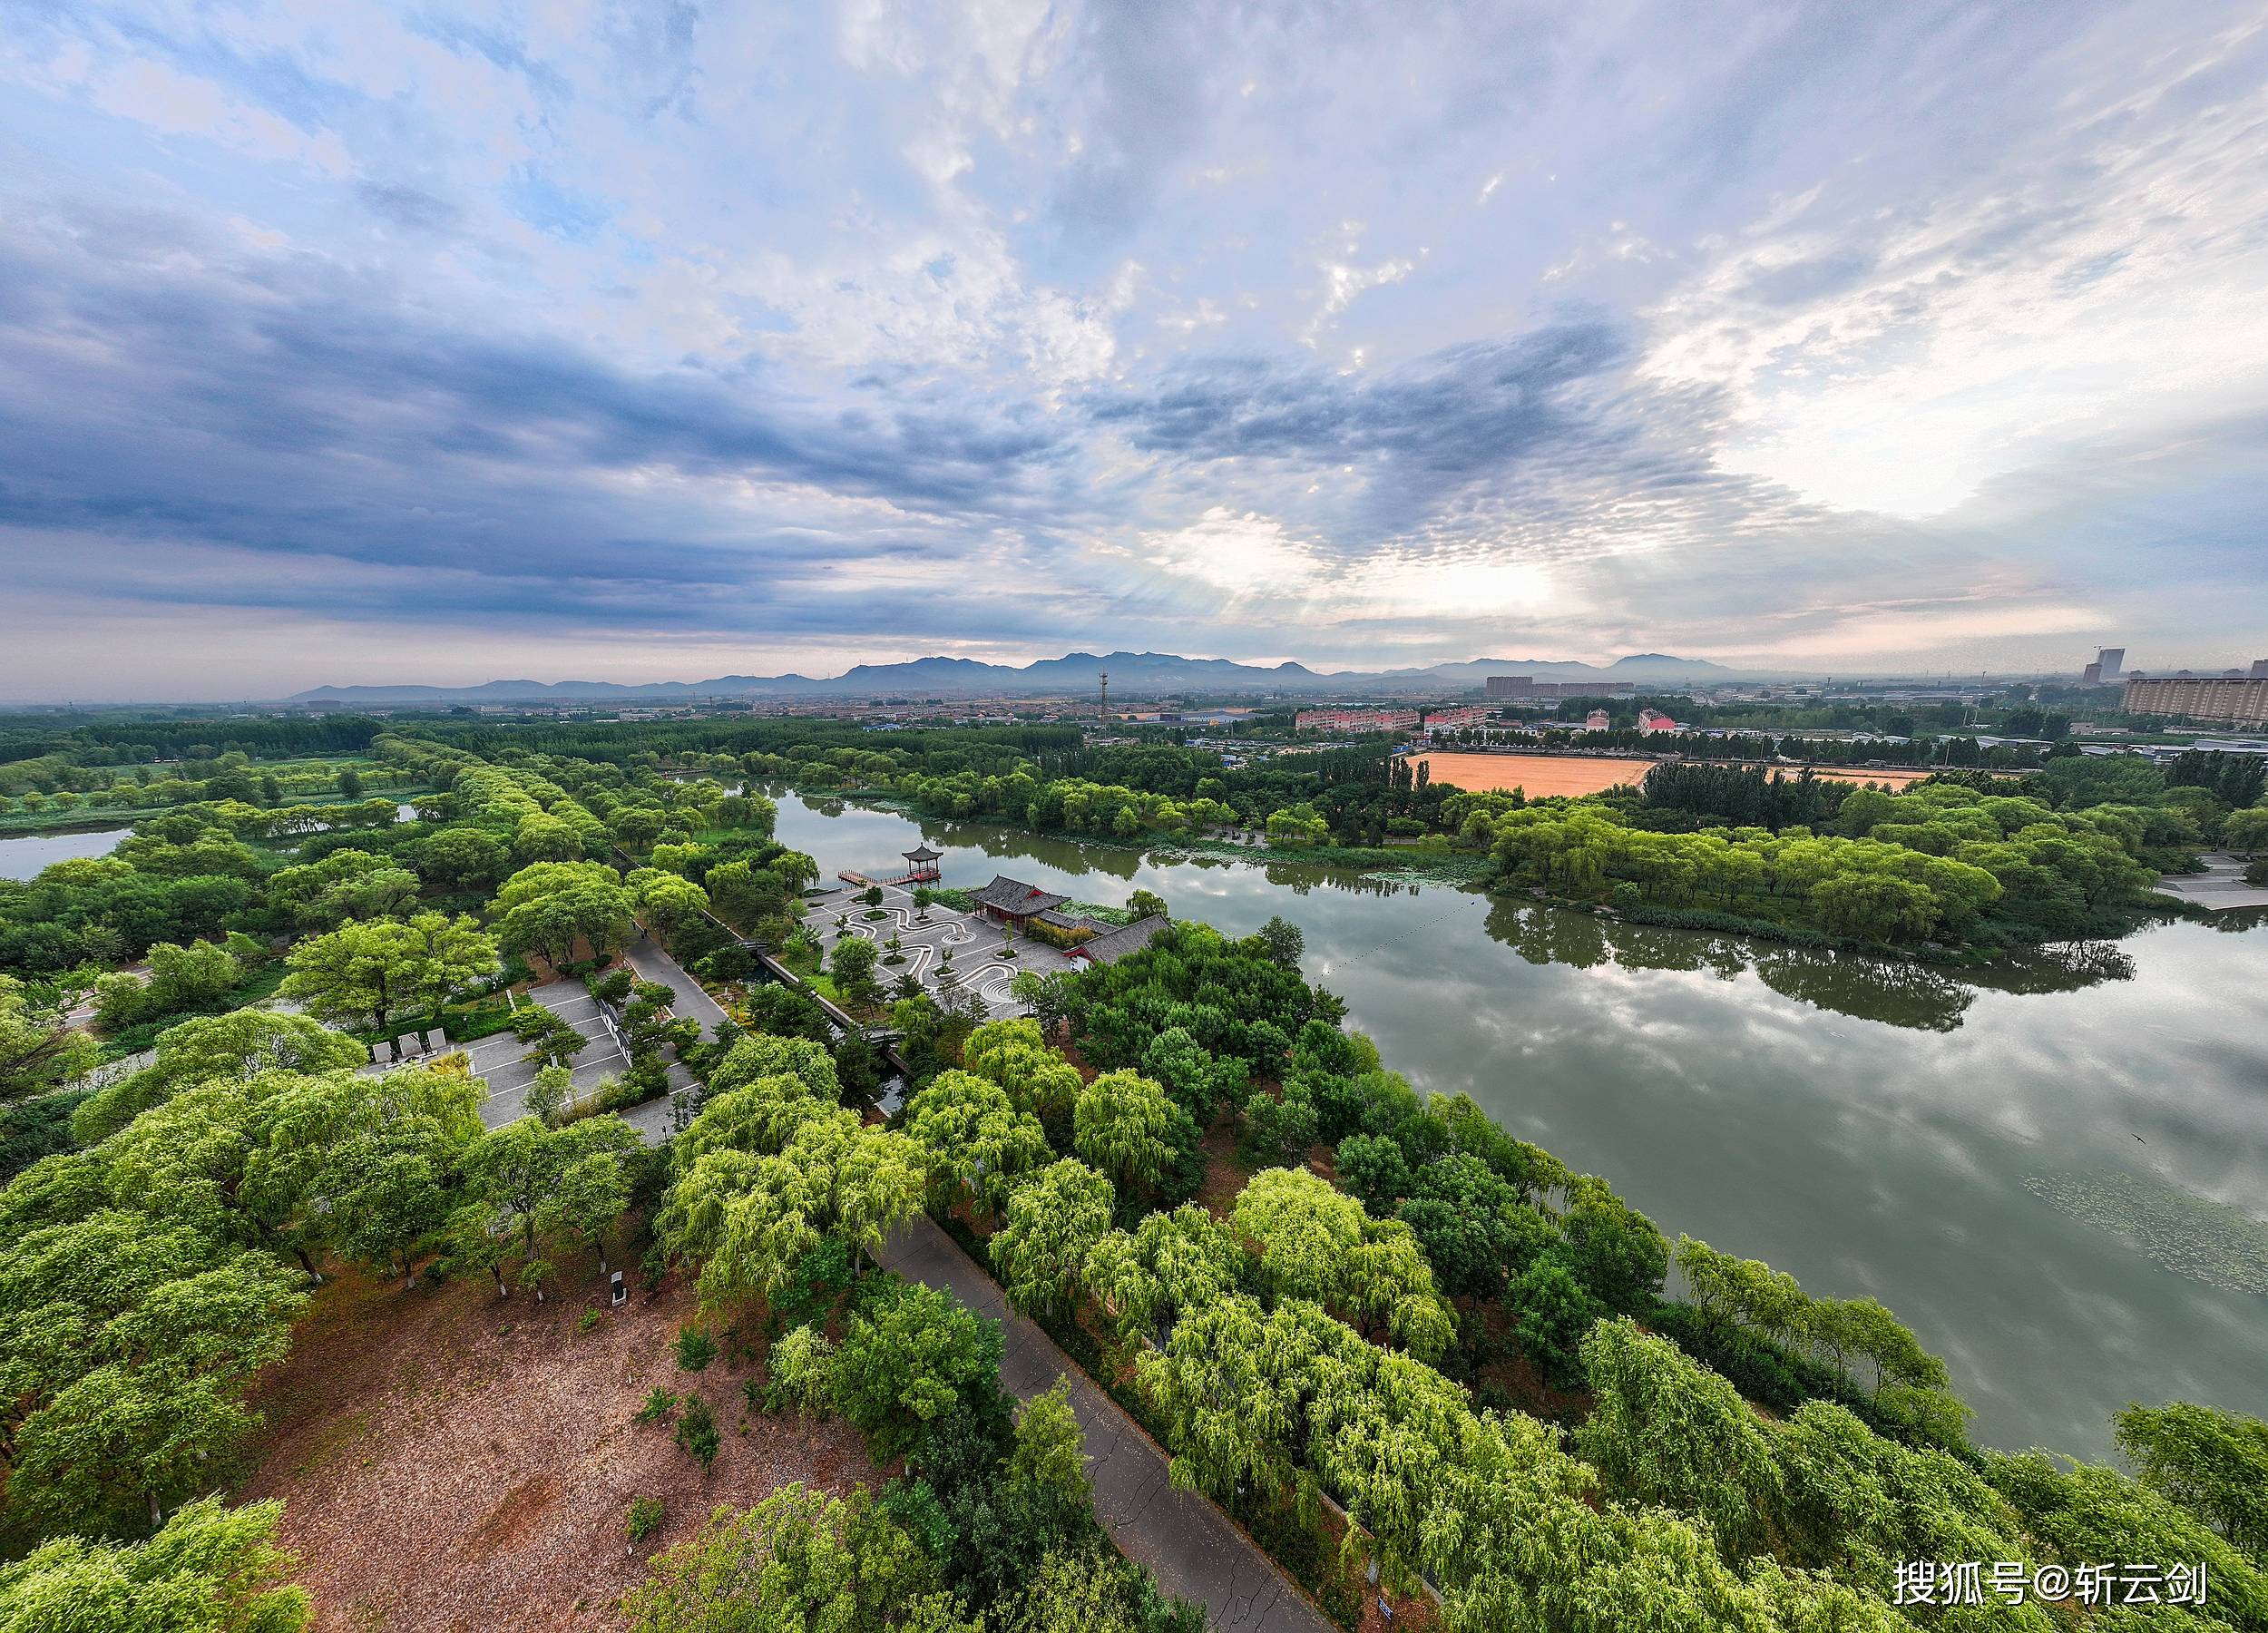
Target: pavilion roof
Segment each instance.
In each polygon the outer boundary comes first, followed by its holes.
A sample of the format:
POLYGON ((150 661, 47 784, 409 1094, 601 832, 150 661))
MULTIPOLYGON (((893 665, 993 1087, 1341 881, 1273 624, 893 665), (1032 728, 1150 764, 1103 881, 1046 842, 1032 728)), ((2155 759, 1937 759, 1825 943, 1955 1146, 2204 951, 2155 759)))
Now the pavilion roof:
POLYGON ((924 845, 917 845, 916 847, 903 854, 909 861, 921 862, 942 860, 942 853, 929 848, 924 845))

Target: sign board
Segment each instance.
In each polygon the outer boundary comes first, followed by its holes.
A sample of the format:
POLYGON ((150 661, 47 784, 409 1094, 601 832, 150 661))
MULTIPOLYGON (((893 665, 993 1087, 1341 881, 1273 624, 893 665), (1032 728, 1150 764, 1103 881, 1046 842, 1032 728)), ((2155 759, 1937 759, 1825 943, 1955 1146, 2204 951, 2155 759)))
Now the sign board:
POLYGON ((610 1305, 613 1308, 621 1308, 627 1302, 628 1295, 624 1274, 619 1270, 611 1273, 610 1289, 610 1305))

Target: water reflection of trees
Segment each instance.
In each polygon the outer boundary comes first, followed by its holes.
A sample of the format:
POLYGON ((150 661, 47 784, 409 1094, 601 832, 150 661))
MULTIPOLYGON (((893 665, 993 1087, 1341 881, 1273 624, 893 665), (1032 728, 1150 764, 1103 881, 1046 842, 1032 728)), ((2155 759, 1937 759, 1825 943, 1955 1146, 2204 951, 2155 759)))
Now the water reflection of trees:
POLYGON ((1582 969, 1610 963, 1636 969, 1715 972, 1727 980, 1751 971, 1775 993, 1836 1012, 1918 1030, 1950 1032, 1960 1027, 1980 990, 2031 993, 2076 991, 2105 981, 2133 979, 2133 961, 2111 943, 2084 942, 2038 948, 1989 968, 1956 972, 1924 964, 1696 932, 1649 926, 1499 897, 1486 917, 1487 933, 1530 963, 1561 963, 1582 969))
POLYGON ((1778 947, 1759 950, 1755 968, 1760 981, 1782 995, 1827 1010, 1918 1030, 1950 1032, 1959 1028, 1976 996, 1974 989, 1942 971, 1921 964, 1869 959, 1821 949, 1778 947))

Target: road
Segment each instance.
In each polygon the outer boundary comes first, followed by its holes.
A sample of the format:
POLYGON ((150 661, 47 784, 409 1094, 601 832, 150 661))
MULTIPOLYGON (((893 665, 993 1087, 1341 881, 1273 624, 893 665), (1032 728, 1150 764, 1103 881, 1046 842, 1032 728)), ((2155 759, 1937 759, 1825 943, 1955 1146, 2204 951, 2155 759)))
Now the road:
POLYGON ((719 1026, 728 1019, 725 1012, 695 980, 653 938, 643 932, 624 949, 623 957, 639 977, 670 987, 675 994, 670 1007, 673 1014, 699 1022, 705 1040, 714 1040, 719 1026))
POLYGON ((1007 1312, 999 1286, 929 1217, 918 1214, 891 1235, 877 1257, 885 1266, 905 1277, 949 1291, 966 1306, 1002 1325, 1005 1345, 1001 1381, 1019 1399, 1030 1399, 1067 1376, 1071 1403, 1083 1429, 1098 1516, 1120 1550, 1150 1571, 1162 1589, 1204 1606, 1211 1628, 1250 1633, 1334 1633, 1334 1627, 1267 1558, 1204 1496, 1171 1486, 1166 1454, 1031 1321, 1007 1312))

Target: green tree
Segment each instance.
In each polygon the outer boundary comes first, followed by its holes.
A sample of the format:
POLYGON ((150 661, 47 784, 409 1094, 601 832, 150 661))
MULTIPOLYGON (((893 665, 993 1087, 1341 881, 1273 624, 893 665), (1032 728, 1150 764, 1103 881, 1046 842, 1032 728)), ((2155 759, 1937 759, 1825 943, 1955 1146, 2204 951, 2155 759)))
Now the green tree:
POLYGON ((91 1065, 97 1046, 90 1037, 65 1028, 61 1008, 50 996, 36 997, 18 978, 0 973, 0 1104, 45 1092, 91 1065))
POLYGON ((709 894, 697 883, 657 867, 635 870, 628 878, 639 912, 649 927, 658 933, 664 944, 672 944, 686 927, 699 919, 709 905, 709 894))
POLYGON ((709 870, 704 883, 716 911, 725 920, 744 930, 782 911, 791 891, 777 875, 742 859, 718 865, 709 870))
POLYGON ((1454 1338, 1454 1317, 1434 1287, 1432 1273, 1409 1227, 1397 1219, 1372 1220, 1360 1203, 1308 1169, 1270 1169, 1255 1177, 1239 1195, 1232 1214, 1232 1228, 1258 1254, 1261 1275, 1277 1297, 1307 1299, 1364 1326, 1385 1328, 1421 1359, 1440 1355, 1454 1338))
POLYGON ((1760 1547, 1779 1497, 1779 1472, 1759 1421, 1729 1382, 1685 1356, 1672 1342, 1642 1333, 1628 1317, 1593 1325, 1580 1350, 1583 1372, 1594 1393, 1594 1406, 1575 1437, 1578 1452, 1596 1466, 1614 1491, 1636 1502, 1657 1504, 1706 1518, 1727 1562, 1735 1562, 1760 1547))
POLYGON ((2175 1401, 2157 1409, 2129 1403, 2114 1419, 2118 1447, 2134 1462, 2143 1481, 2217 1531, 2256 1565, 2268 1569, 2268 1423, 2258 1417, 2175 1401))
POLYGON ((336 785, 340 795, 346 799, 356 800, 363 797, 365 791, 364 780, 360 773, 352 767, 342 768, 337 774, 336 785))
POLYGON ((1031 1175, 1012 1195, 1002 1228, 991 1238, 990 1255, 1011 1305, 1023 1312, 1060 1308, 1069 1297, 1091 1250, 1111 1228, 1113 1193, 1108 1178, 1075 1159, 1064 1159, 1031 1175))
POLYGON ((480 1136, 464 1149, 458 1162, 470 1195, 486 1206, 500 1229, 518 1233, 523 1257, 534 1259, 539 1237, 572 1222, 574 1234, 585 1237, 612 1222, 627 1203, 629 1185, 625 1162, 639 1143, 635 1132, 617 1116, 597 1117, 552 1129, 532 1115, 480 1136), (567 1195, 571 1176, 580 1195, 567 1195))
POLYGON ((1004 1410, 997 1379, 1002 1347, 1000 1327, 964 1308, 947 1293, 924 1285, 898 1283, 880 1288, 854 1308, 831 1368, 833 1400, 846 1419, 869 1437, 879 1460, 915 1452, 934 1426, 962 1413, 981 1421, 994 1419, 1004 1410))
POLYGON ((1579 1350, 1583 1339, 1601 1312, 1599 1306, 1556 1251, 1540 1253, 1509 1282, 1504 1301, 1514 1315, 1519 1344, 1552 1384, 1565 1388, 1580 1378, 1579 1350))
POLYGON ((540 811, 530 811, 520 816, 514 827, 512 849, 513 858, 526 864, 569 864, 584 856, 584 839, 575 826, 560 816, 540 811))
POLYGON ((406 922, 386 921, 350 924, 298 945, 287 959, 291 972, 279 990, 319 1016, 364 1019, 382 1032, 391 1017, 406 1010, 434 1007, 464 987, 494 974, 498 967, 497 946, 468 914, 452 920, 438 913, 425 913, 406 922))
POLYGON ((776 1156, 724 1146, 702 1150, 685 1164, 657 1224, 658 1234, 671 1254, 700 1262, 701 1294, 711 1303, 778 1291, 826 1235, 840 1237, 861 1258, 873 1251, 889 1227, 919 1207, 924 1178, 918 1154, 902 1133, 864 1126, 853 1111, 801 1109, 792 1133, 776 1156))
POLYGON ((2232 850, 2247 856, 2268 849, 2268 807, 2255 807, 2231 812, 2223 821, 2221 834, 2222 843, 2232 850))
POLYGON ((1019 1109, 1043 1119, 1070 1114, 1084 1084, 1080 1071, 1045 1043, 1039 1022, 1029 1018, 988 1022, 969 1032, 962 1051, 967 1070, 1002 1086, 1019 1109))
POLYGON ((511 865, 511 853, 494 835, 475 826, 463 826, 444 828, 415 846, 415 863, 418 873, 446 890, 471 891, 493 887, 503 878, 511 865))
POLYGON ((1053 1157, 1041 1124, 1029 1113, 1019 1111, 1003 1088, 967 1071, 948 1071, 941 1073, 908 1104, 904 1133, 923 1156, 934 1201, 947 1208, 966 1199, 991 1215, 997 1215, 1023 1175, 1044 1165, 1053 1157))
POLYGON ((191 1085, 215 1080, 248 1080, 269 1071, 313 1073, 363 1065, 368 1059, 364 1046, 327 1028, 310 1017, 244 1010, 220 1016, 192 1018, 170 1027, 158 1036, 152 1065, 96 1092, 76 1109, 73 1116, 73 1137, 83 1144, 92 1144, 126 1126, 136 1115, 191 1085))
POLYGON ((941 1583, 936 1564, 861 1489, 841 1501, 797 1483, 783 1487, 744 1513, 719 1507, 694 1540, 654 1556, 648 1579, 627 1596, 622 1606, 632 1633, 875 1633, 889 1628, 910 1633, 980 1633, 979 1623, 963 1621, 941 1583))
POLYGON ((874 973, 878 955, 873 944, 862 937, 846 934, 836 942, 830 957, 830 970, 837 992, 848 1006, 868 1009, 879 1002, 881 994, 874 973))
POLYGON ((9 1500, 42 1527, 98 1530, 131 1525, 144 1514, 155 1525, 163 1506, 202 1487, 210 1456, 231 1449, 256 1422, 240 1397, 252 1374, 286 1353, 289 1321, 305 1301, 297 1276, 267 1253, 240 1249, 189 1223, 166 1223, 110 1206, 100 1195, 83 1198, 81 1217, 24 1231, 0 1247, 0 1382, 11 1404, 9 1500))
POLYGON ((1147 1214, 1131 1233, 1115 1230, 1097 1242, 1090 1251, 1081 1273, 1082 1282, 1127 1337, 1156 1332, 1170 1325, 1180 1313, 1216 1303, 1235 1290, 1247 1264, 1246 1256, 1231 1233, 1202 1208, 1188 1203, 1169 1213, 1147 1214))
POLYGON ((1074 1146, 1079 1155, 1110 1177, 1118 1186, 1139 1190, 1155 1186, 1174 1155, 1166 1137, 1172 1120, 1173 1104, 1159 1083, 1128 1070, 1101 1073, 1078 1094, 1074 1110, 1074 1146))
POLYGON ((1274 915, 1254 934, 1265 955, 1280 967, 1296 971, 1304 953, 1304 935, 1298 927, 1278 915, 1274 915))
POLYGON ((282 1508, 274 1500, 228 1510, 216 1498, 201 1498, 177 1510, 146 1541, 112 1545, 76 1536, 57 1537, 0 1569, 0 1633, 298 1633, 311 1619, 311 1602, 306 1589, 288 1583, 297 1563, 273 1541, 282 1508))
POLYGON ((269 880, 267 893, 269 905, 290 918, 295 927, 304 933, 331 929, 349 920, 389 917, 406 910, 415 899, 420 886, 417 875, 387 857, 352 848, 334 851, 317 861, 281 869, 269 880))
POLYGON ((1068 1377, 1061 1374, 1053 1386, 1027 1402, 1018 1418, 1008 1466, 1012 1478, 1049 1491, 1077 1507, 1084 1508, 1091 1500, 1091 1483, 1087 1473, 1083 1433, 1070 1402, 1068 1377))

